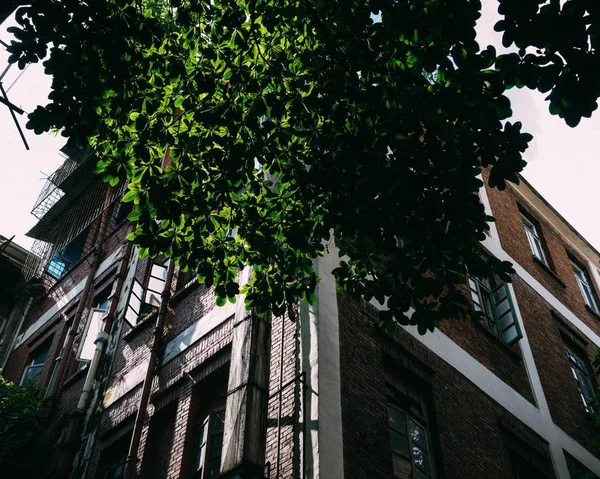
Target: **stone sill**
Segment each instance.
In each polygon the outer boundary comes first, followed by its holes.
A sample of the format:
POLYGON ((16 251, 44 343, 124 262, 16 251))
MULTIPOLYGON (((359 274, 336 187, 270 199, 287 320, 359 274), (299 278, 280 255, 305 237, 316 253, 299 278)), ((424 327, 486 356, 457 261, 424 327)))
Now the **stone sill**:
POLYGON ((132 329, 123 335, 122 339, 126 342, 130 342, 136 337, 143 331, 145 330, 148 325, 154 324, 152 319, 155 319, 158 314, 157 310, 149 313, 142 317, 132 329))
POLYGON ((555 272, 545 263, 535 256, 532 256, 534 263, 541 267, 544 271, 550 275, 558 284, 564 288, 566 288, 565 284, 555 272))

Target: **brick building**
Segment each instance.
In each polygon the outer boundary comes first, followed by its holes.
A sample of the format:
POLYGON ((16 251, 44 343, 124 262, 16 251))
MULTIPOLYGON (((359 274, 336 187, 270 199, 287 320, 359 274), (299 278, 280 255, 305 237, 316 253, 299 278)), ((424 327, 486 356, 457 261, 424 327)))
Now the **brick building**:
POLYGON ((414 327, 404 327, 392 334, 378 328, 377 303, 356 303, 338 294, 331 271, 338 259, 333 248, 315 264, 322 281, 318 284, 316 305, 299 304, 299 320, 258 318, 238 305, 215 306, 212 292, 162 259, 142 259, 127 241, 126 207, 117 201, 123 191, 106 187, 92 174, 93 158, 82 153, 70 156, 45 189, 34 209, 41 221, 29 233, 39 241, 26 268, 28 277, 39 278, 46 290, 27 310, 4 372, 13 381, 37 380, 46 392, 54 444, 46 477, 114 479, 124 477, 126 465, 142 478, 264 477, 269 478, 578 478, 600 476, 598 437, 591 420, 596 380, 591 361, 600 342, 599 254, 525 181, 504 191, 482 189, 479 196, 487 211, 497 217, 484 244, 490 254, 513 262, 516 273, 511 284, 499 283, 496 278, 469 278, 464 291, 488 319, 480 324, 449 322, 421 337, 414 327))

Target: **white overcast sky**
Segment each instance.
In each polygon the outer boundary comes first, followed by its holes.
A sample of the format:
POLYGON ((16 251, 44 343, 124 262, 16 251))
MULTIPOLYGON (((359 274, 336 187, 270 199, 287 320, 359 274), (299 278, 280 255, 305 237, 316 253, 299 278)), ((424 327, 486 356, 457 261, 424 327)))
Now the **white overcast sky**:
MULTIPOLYGON (((523 122, 524 130, 534 135, 534 139, 525 155, 528 164, 523 174, 526 178, 591 244, 600 250, 600 224, 596 213, 598 200, 598 180, 600 176, 600 143, 596 136, 600 130, 600 112, 596 112, 591 119, 584 119, 576 129, 569 128, 560 118, 549 115, 544 95, 524 89, 509 92, 515 119, 523 122)), ((9 237, 16 235, 15 242, 29 248, 33 240, 24 235, 37 221, 30 213, 32 207, 43 184, 43 178, 54 171, 63 161, 57 150, 65 143, 63 138, 49 134, 38 136, 23 127, 27 121, 24 116, 19 119, 31 148, 26 152, 8 110, 0 104, 0 234, 9 237)), ((44 75, 42 66, 37 64, 31 66, 22 73, 14 65, 4 78, 3 84, 12 102, 29 112, 38 104, 45 104, 51 81, 44 75)), ((496 13, 497 1, 483 0, 484 8, 483 15, 478 24, 478 41, 483 48, 488 44, 500 45, 500 35, 493 31, 493 26, 498 18, 496 13)), ((0 39, 8 42, 10 38, 5 29, 14 23, 10 18, 0 28, 0 39)), ((8 55, 0 46, 0 73, 5 69, 8 55)))

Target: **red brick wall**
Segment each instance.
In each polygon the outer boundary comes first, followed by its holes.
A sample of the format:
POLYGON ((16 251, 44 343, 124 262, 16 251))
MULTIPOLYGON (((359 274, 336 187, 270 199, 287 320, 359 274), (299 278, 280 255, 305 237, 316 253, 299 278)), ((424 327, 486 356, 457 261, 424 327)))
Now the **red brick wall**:
POLYGON ((595 348, 590 344, 585 345, 585 338, 576 328, 565 321, 562 327, 563 322, 552 314, 550 305, 534 291, 520 278, 514 278, 515 292, 538 372, 553 420, 559 427, 589 450, 597 454, 600 452, 598 446, 599 434, 585 410, 565 352, 564 341, 561 330, 569 337, 572 330, 576 341, 581 341, 588 359, 593 357, 595 348))
POLYGON ((550 467, 547 445, 541 438, 515 419, 456 370, 440 359, 417 340, 401 329, 391 338, 378 329, 375 308, 365 303, 358 304, 338 295, 340 325, 341 386, 345 476, 355 478, 392 477, 392 463, 386 409, 387 400, 383 378, 384 368, 392 364, 397 374, 413 377, 427 386, 431 399, 430 422, 433 441, 437 448, 433 451, 438 464, 438 476, 448 479, 485 478, 505 479, 513 476, 510 454, 513 439, 504 432, 501 423, 514 425, 525 444, 529 444, 536 456, 541 456, 545 464, 550 467))
POLYGON ((297 323, 291 321, 286 317, 281 318, 273 318, 272 322, 269 394, 271 398, 268 405, 268 425, 266 441, 266 462, 270 463, 271 473, 271 478, 290 478, 299 477, 299 461, 295 454, 294 441, 298 432, 300 382, 295 382, 284 387, 297 376, 298 366, 296 362, 297 344, 297 323))
MULTIPOLYGON (((595 314, 585 307, 585 303, 576 281, 567 252, 578 258, 577 254, 568 243, 549 222, 543 218, 516 192, 514 187, 510 186, 503 192, 496 189, 487 189, 501 244, 504 250, 560 301, 598 334, 600 334, 600 317, 595 314), (551 267, 547 268, 534 259, 525 232, 519 209, 519 205, 527 211, 529 216, 536 220, 539 224, 538 232, 542 235, 546 248, 546 254, 550 261, 551 267)), ((579 258, 586 267, 588 263, 579 258)))
POLYGON ((478 361, 533 404, 534 399, 519 344, 507 345, 481 323, 475 324, 467 320, 445 320, 441 324, 439 329, 478 361))

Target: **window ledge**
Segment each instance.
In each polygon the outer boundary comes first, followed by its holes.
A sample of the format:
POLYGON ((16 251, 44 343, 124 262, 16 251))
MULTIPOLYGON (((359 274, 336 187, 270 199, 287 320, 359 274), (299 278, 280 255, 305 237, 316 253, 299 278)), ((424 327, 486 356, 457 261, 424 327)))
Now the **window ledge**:
POLYGON ((476 322, 476 327, 482 331, 486 335, 494 342, 499 345, 512 356, 514 360, 522 361, 522 355, 519 349, 507 344, 480 322, 476 322))
POLYGON ((585 307, 587 311, 593 315, 596 319, 600 320, 600 313, 597 312, 593 309, 587 304, 585 304, 585 307))
POLYGON ((564 288, 566 288, 565 284, 560 278, 550 267, 550 266, 535 256, 533 254, 532 257, 535 263, 539 266, 555 280, 558 284, 564 288))
POLYGON ((124 334, 122 339, 126 342, 131 342, 135 338, 143 331, 147 329, 146 326, 153 324, 152 319, 156 318, 158 311, 156 310, 151 312, 140 318, 136 325, 129 331, 125 334, 124 334))

